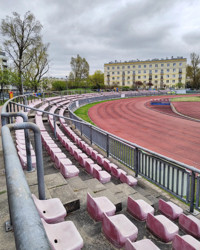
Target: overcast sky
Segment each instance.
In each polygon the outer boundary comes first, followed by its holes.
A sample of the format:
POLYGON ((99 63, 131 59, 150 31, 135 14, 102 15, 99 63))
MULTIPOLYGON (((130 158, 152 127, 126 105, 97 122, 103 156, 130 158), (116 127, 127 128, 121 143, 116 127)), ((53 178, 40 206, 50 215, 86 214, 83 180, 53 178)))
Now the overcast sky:
MULTIPOLYGON (((164 58, 174 56, 182 56, 188 58, 189 63, 190 52, 195 52, 200 54, 200 0, 93 0, 35 0, 31 1, 25 0, 0 0, 0 18, 3 19, 7 16, 12 16, 12 12, 17 12, 21 15, 30 10, 43 25, 42 35, 44 43, 50 43, 49 51, 50 65, 50 70, 47 76, 64 77, 71 71, 70 62, 72 56, 79 55, 86 58, 90 66, 90 74, 99 69, 103 71, 103 66, 106 62, 117 60, 122 61, 136 59, 144 60, 142 59, 164 58)), ((0 35, 0 44, 4 40, 0 35)))

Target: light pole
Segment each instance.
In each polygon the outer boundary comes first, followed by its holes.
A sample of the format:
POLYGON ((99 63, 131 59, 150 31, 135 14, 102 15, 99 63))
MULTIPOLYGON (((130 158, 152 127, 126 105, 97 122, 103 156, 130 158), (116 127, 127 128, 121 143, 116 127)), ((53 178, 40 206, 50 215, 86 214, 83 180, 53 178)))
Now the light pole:
POLYGON ((68 76, 66 76, 66 85, 67 95, 68 93, 68 76))

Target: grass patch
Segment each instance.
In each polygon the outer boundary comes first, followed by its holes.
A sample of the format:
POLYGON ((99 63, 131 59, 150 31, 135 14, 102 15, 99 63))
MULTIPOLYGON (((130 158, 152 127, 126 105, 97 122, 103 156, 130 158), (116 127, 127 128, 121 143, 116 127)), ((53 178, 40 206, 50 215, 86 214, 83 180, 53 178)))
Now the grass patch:
POLYGON ((182 97, 172 98, 171 101, 174 102, 172 101, 177 102, 200 102, 200 96, 187 97, 185 96, 186 97, 182 97))
POLYGON ((7 192, 6 191, 6 190, 2 191, 1 190, 0 195, 1 195, 7 192))

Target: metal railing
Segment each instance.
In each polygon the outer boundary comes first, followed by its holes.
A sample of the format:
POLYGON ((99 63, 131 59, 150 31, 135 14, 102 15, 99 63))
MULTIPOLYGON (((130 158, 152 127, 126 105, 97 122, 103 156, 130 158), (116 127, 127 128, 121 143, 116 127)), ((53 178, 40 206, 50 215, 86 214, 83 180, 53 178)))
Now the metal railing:
MULTIPOLYGON (((190 205, 190 212, 193 212, 195 208, 200 211, 199 197, 200 199, 200 176, 199 178, 200 171, 192 166, 177 161, 154 152, 135 144, 120 138, 98 128, 88 123, 86 124, 82 124, 82 120, 73 113, 79 107, 94 102, 115 98, 120 98, 121 95, 117 96, 96 97, 88 99, 84 99, 74 102, 69 105, 70 118, 74 119, 73 124, 81 133, 83 135, 90 140, 91 144, 94 144, 106 152, 108 157, 111 156, 134 171, 136 176, 140 175, 147 179, 158 186, 177 197, 177 198, 190 205)), ((130 97, 132 94, 125 94, 125 97, 130 97)))

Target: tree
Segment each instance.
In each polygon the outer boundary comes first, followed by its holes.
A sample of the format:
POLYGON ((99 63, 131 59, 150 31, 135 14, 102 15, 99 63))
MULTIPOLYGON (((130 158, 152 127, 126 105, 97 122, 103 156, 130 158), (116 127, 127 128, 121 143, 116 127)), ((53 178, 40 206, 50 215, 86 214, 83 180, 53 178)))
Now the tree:
POLYGON ((146 85, 150 88, 149 89, 154 85, 150 82, 149 81, 146 85))
POLYGON ((37 92, 39 85, 40 87, 40 82, 43 76, 48 72, 49 68, 48 58, 48 54, 47 52, 49 44, 44 44, 40 41, 36 46, 27 52, 28 56, 31 55, 32 55, 32 60, 29 65, 26 66, 24 70, 24 75, 28 83, 29 81, 30 83, 30 87, 35 91, 33 92, 37 92))
POLYGON ((96 70, 94 74, 90 76, 91 87, 95 89, 105 88, 104 87, 104 73, 100 70, 96 70))
POLYGON ((76 58, 74 57, 71 58, 71 62, 70 62, 72 70, 73 77, 76 83, 77 82, 79 84, 81 80, 86 79, 88 78, 89 74, 89 65, 85 58, 83 58, 78 55, 77 56, 76 58))
POLYGON ((54 81, 52 84, 52 90, 59 91, 66 90, 66 82, 64 81, 54 81))
POLYGON ((198 88, 196 89, 200 88, 200 71, 199 67, 198 67, 200 63, 200 59, 199 55, 198 55, 195 53, 191 53, 190 57, 191 59, 191 65, 188 65, 186 69, 187 74, 186 74, 191 80, 191 84, 193 88, 198 88))
POLYGON ((143 85, 144 84, 140 81, 136 81, 135 84, 137 88, 137 89, 143 85))
POLYGON ((22 94, 22 88, 21 84, 22 78, 22 71, 31 63, 32 59, 32 55, 27 53, 26 52, 35 46, 41 39, 40 33, 42 26, 40 22, 35 19, 34 15, 30 12, 26 12, 24 16, 23 21, 18 13, 14 12, 12 17, 6 17, 6 19, 3 19, 1 25, 1 33, 7 38, 4 42, 4 46, 5 50, 11 58, 17 70, 19 77, 19 81, 17 86, 22 94), (25 54, 26 53, 26 57, 25 54))

